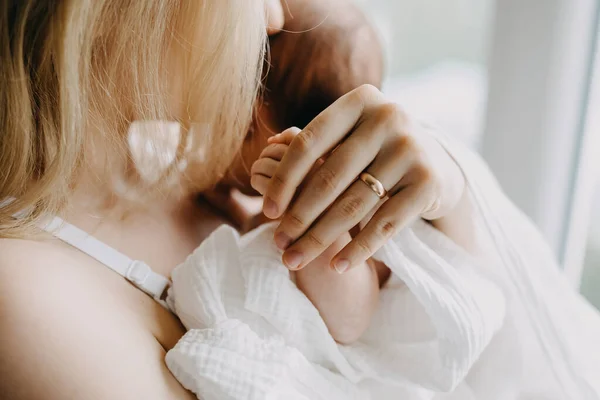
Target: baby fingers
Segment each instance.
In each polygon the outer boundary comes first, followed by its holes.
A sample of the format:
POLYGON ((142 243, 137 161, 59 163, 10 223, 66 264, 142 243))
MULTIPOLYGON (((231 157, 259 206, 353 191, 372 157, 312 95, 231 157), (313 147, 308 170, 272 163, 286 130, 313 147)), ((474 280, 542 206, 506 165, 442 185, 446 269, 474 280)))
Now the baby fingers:
POLYGON ((268 139, 269 144, 275 143, 279 143, 289 145, 292 141, 301 131, 298 127, 292 127, 287 129, 281 133, 273 136, 268 139))

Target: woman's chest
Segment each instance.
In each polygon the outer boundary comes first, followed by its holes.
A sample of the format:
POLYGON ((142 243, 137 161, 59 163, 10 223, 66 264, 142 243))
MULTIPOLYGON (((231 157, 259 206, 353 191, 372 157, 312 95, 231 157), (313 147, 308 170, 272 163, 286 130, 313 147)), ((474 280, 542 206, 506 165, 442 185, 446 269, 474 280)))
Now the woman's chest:
MULTIPOLYGON (((200 216, 196 215, 188 221, 181 221, 168 228, 172 234, 155 239, 152 245, 146 246, 142 243, 138 243, 139 258, 151 265, 154 271, 170 279, 171 272, 196 250, 208 236, 220 226, 229 223, 224 218, 206 208, 200 209, 200 216)), ((144 293, 139 290, 123 292, 123 301, 128 303, 133 315, 140 319, 141 325, 151 332, 167 352, 172 348, 186 331, 176 315, 166 309, 144 293)))
MULTIPOLYGON (((216 229, 228 222, 205 205, 194 210, 170 216, 156 216, 128 221, 118 227, 107 224, 101 224, 90 232, 101 242, 131 259, 145 262, 154 272, 169 278, 172 270, 181 263, 216 229)), ((149 334, 155 337, 162 347, 167 351, 174 346, 185 331, 178 318, 145 293, 106 266, 74 249, 63 244, 63 249, 70 257, 69 263, 81 278, 80 284, 89 287, 87 301, 91 307, 106 307, 105 313, 122 315, 126 321, 132 322, 123 325, 120 329, 138 330, 140 334, 149 334)))

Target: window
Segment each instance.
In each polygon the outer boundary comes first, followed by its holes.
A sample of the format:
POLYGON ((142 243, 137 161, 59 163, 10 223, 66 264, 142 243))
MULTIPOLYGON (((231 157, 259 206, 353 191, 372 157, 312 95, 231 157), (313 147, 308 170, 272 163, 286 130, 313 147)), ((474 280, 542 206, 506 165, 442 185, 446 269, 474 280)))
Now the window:
POLYGON ((600 306, 600 171, 600 124, 593 110, 600 110, 600 60, 596 61, 600 0, 543 0, 355 0, 366 10, 382 33, 389 55, 389 65, 385 91, 409 110, 434 122, 478 150, 491 167, 508 196, 536 223, 554 250, 569 279, 600 306))
POLYGON ((600 45, 597 37, 595 60, 586 121, 584 125, 588 140, 584 145, 587 151, 587 161, 581 169, 588 172, 583 176, 587 179, 581 183, 579 190, 583 192, 581 196, 584 200, 575 206, 580 208, 579 212, 581 221, 573 234, 581 238, 574 237, 572 240, 576 246, 575 255, 581 254, 580 258, 573 260, 572 269, 577 272, 582 271, 581 284, 581 291, 596 307, 600 309, 600 161, 598 157, 600 152, 600 45), (579 249, 580 243, 585 241, 585 253, 579 249), (582 266, 581 257, 584 261, 582 266), (587 233, 587 240, 584 238, 587 233))
POLYGON ((472 146, 477 146, 484 116, 486 93, 486 71, 494 7, 494 0, 355 0, 366 11, 380 31, 387 53, 387 78, 383 90, 396 101, 402 104, 409 110, 444 128, 472 146))

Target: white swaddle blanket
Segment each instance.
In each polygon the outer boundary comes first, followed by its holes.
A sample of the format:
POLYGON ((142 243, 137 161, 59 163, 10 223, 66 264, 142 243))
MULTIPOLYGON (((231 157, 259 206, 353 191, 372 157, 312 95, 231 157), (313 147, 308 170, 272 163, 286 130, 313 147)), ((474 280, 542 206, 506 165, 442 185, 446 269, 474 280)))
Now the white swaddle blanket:
POLYGON ((492 238, 489 265, 481 265, 434 228, 419 220, 397 236, 376 254, 394 273, 381 292, 381 301, 369 328, 356 344, 344 347, 335 343, 314 306, 294 285, 272 241, 273 225, 265 226, 241 237, 230 227, 218 228, 172 275, 173 284, 168 301, 189 331, 166 356, 167 366, 183 385, 204 400, 219 399, 487 399, 600 399, 600 317, 566 285, 540 235, 501 193, 491 175, 477 157, 439 137, 462 168, 481 217, 481 234, 492 238))
POLYGON ((333 399, 368 398, 369 386, 388 386, 388 393, 422 391, 418 398, 432 398, 426 391, 451 391, 460 383, 502 322, 504 314, 504 299, 499 289, 476 273, 476 266, 442 235, 424 222, 418 222, 415 227, 400 234, 378 254, 396 275, 383 290, 380 304, 370 328, 357 343, 351 346, 340 346, 335 343, 316 309, 290 279, 288 270, 281 263, 281 254, 273 244, 273 226, 264 226, 241 238, 231 227, 222 227, 212 234, 190 258, 173 273, 174 309, 189 330, 167 357, 167 363, 174 374, 185 386, 206 399, 256 399, 279 398, 333 399), (428 242, 433 243, 451 258, 452 263, 432 251, 428 242))

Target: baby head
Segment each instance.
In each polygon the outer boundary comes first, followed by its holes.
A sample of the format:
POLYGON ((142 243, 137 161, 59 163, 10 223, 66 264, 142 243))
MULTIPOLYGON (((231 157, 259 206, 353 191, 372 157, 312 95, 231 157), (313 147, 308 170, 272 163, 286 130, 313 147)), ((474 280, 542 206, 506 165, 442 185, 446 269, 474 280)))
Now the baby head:
POLYGON ((236 160, 222 183, 234 186, 248 194, 255 194, 249 183, 249 169, 266 145, 269 137, 291 126, 303 127, 344 94, 361 85, 368 84, 380 87, 383 75, 383 52, 377 35, 360 9, 346 0, 323 2, 307 2, 301 5, 295 2, 286 10, 285 30, 270 40, 270 58, 267 67, 266 86, 262 102, 258 107, 240 155, 236 160))
POLYGON ((276 122, 283 128, 294 126, 302 128, 332 103, 346 93, 363 84, 371 84, 380 88, 383 72, 383 55, 377 35, 363 13, 355 6, 346 1, 334 1, 308 5, 291 10, 283 32, 271 40, 271 67, 267 76, 267 88, 264 100, 271 105, 275 111, 276 122))

